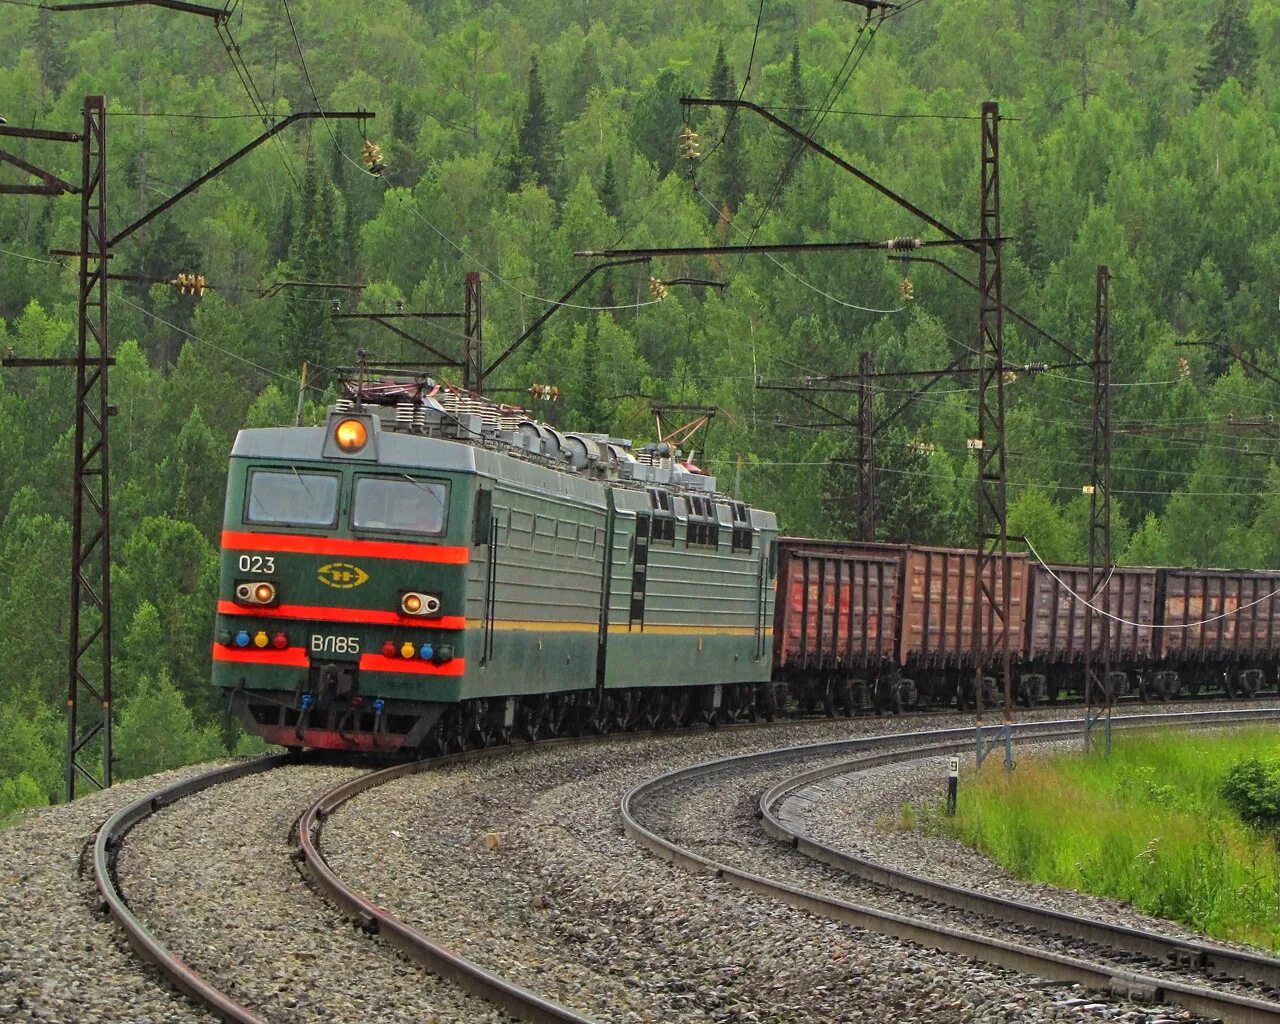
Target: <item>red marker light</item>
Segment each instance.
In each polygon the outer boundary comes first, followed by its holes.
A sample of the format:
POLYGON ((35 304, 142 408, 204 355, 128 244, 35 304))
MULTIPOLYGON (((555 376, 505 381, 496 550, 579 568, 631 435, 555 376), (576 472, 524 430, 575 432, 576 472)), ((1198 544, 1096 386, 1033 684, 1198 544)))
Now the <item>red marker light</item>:
POLYGON ((288 645, 288 639, 285 633, 282 632, 275 634, 272 640, 272 646, 278 650, 284 650, 288 645))
POLYGON ((387 640, 382 646, 382 652, 383 656, 388 658, 395 657, 397 653, 397 647, 393 641, 387 640))

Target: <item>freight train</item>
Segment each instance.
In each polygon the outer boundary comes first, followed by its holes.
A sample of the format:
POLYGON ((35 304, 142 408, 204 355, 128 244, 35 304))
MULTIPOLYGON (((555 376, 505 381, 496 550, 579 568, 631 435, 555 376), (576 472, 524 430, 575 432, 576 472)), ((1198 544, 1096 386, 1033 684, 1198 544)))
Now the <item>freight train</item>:
MULTIPOLYGON (((1243 699, 1275 685, 1280 656, 1280 572, 1115 566, 1093 602, 1094 615, 1086 617, 1087 568, 1040 564, 1025 554, 1010 553, 1010 646, 1015 696, 1025 705, 1083 694, 1086 650, 1092 648, 1098 697, 1166 700, 1212 690, 1243 699), (1109 653, 1106 679, 1101 666, 1104 643, 1109 653)), ((810 710, 819 705, 828 713, 956 704, 963 709, 976 701, 973 622, 977 557, 973 550, 783 538, 780 542, 779 586, 774 635, 775 677, 810 710)), ((982 696, 988 705, 1004 701, 995 676, 986 676, 982 696)), ((996 641, 990 616, 984 617, 988 650, 996 641)), ((992 590, 1002 601, 1001 578, 992 566, 992 590)))
MULTIPOLYGON (((230 457, 213 649, 213 680, 247 730, 279 745, 381 753, 446 752, 522 738, 769 717, 791 709, 832 713, 967 703, 973 699, 972 618, 974 551, 779 538, 775 515, 717 492, 714 481, 665 444, 639 446, 603 435, 559 432, 516 407, 489 403, 462 390, 423 379, 346 382, 323 427, 250 429, 239 433, 230 457)), ((1209 686, 1250 694, 1266 684, 1280 654, 1280 575, 1262 573, 1118 568, 1109 581, 1110 606, 1124 623, 1095 617, 1090 642, 1097 644, 1110 621, 1113 692, 1165 698, 1209 686)), ((1010 554, 1012 645, 1020 697, 1028 703, 1078 688, 1086 642, 1079 567, 1045 569, 1010 554)))

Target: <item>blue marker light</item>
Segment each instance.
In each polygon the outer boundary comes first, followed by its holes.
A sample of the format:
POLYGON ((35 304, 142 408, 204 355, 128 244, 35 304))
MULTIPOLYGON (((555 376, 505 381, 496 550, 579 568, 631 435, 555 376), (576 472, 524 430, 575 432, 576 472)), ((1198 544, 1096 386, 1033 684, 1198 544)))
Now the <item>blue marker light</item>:
POLYGON ((419 651, 420 657, 425 660, 429 660, 433 657, 434 649, 430 643, 423 643, 419 651))
POLYGON ((304 694, 302 697, 302 709, 306 710, 310 708, 312 704, 312 698, 311 694, 304 694))
POLYGON ((379 698, 374 701, 373 706, 375 713, 380 714, 383 710, 385 705, 383 700, 379 698))
POLYGON ((250 634, 244 630, 240 630, 235 637, 235 642, 238 647, 244 648, 249 646, 251 641, 250 634))

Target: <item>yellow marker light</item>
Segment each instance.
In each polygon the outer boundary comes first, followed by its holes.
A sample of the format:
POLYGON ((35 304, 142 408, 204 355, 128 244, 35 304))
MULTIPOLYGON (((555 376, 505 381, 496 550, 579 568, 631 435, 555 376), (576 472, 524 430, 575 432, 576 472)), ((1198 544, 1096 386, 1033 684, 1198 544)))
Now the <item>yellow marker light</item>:
POLYGON ((258 631, 253 639, 254 645, 259 648, 267 648, 269 641, 266 631, 258 631))
POLYGON ((423 604, 423 599, 421 595, 414 593, 409 593, 404 596, 402 600, 402 610, 407 614, 416 615, 422 610, 423 604))
POLYGON ((368 434, 366 426, 360 419, 346 419, 339 422, 335 430, 335 439, 338 446, 343 452, 354 453, 359 451, 367 444, 368 434))
POLYGON ((416 650, 415 646, 410 642, 405 642, 400 649, 400 653, 402 657, 407 659, 414 657, 416 650))

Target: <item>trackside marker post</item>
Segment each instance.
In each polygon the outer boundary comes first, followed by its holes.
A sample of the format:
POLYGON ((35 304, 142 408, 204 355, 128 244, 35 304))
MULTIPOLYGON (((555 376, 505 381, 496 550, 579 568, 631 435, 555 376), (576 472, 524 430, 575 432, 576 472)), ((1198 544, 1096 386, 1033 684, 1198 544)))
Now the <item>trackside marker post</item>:
POLYGON ((956 815, 959 768, 959 756, 953 756, 949 758, 947 792, 947 812, 950 817, 956 815))

